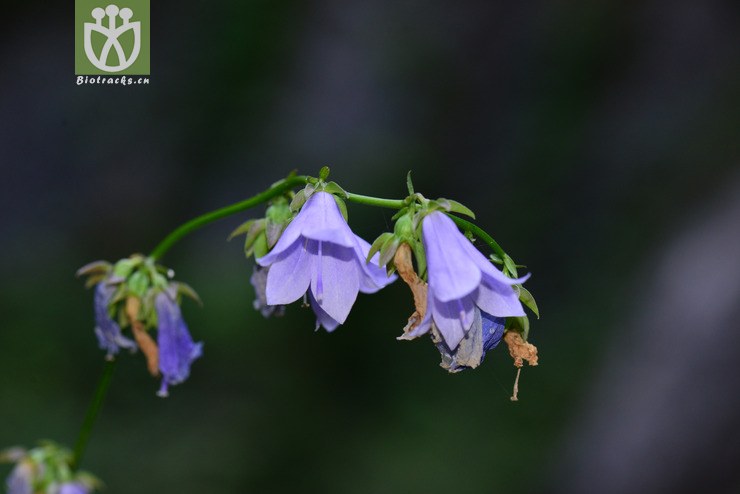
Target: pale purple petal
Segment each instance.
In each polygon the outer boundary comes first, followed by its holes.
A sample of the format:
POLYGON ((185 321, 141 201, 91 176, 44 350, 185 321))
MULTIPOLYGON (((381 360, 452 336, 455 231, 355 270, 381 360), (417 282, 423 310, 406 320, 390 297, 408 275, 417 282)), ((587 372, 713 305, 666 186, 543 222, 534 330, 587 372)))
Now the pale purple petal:
POLYGON ((470 258, 460 244, 458 237, 464 238, 455 225, 445 214, 436 211, 429 214, 424 218, 422 223, 424 244, 427 261, 429 282, 430 286, 434 286, 434 295, 440 302, 447 302, 462 298, 474 291, 481 281, 481 270, 470 258))
POLYGON ((103 282, 95 286, 94 307, 96 326, 94 330, 98 340, 100 348, 107 351, 107 357, 111 358, 118 353, 121 348, 128 349, 133 351, 137 348, 135 342, 127 338, 122 335, 120 326, 110 316, 108 310, 108 305, 116 290, 117 289, 103 282))
POLYGON ((496 281, 510 285, 520 284, 527 280, 530 276, 529 274, 519 278, 510 278, 505 275, 489 260, 466 238, 461 234, 458 242, 469 257, 483 273, 484 277, 489 277, 496 281))
POLYGON ((309 290, 308 295, 310 302, 311 306, 317 318, 316 325, 316 330, 321 326, 328 332, 333 332, 340 324, 340 323, 327 314, 321 307, 315 299, 309 290))
POLYGON ((312 240, 329 242, 346 247, 354 247, 354 235, 341 214, 333 195, 325 192, 315 192, 304 205, 299 215, 305 215, 305 220, 301 229, 301 235, 312 240))
POLYGON ((313 260, 311 255, 306 249, 307 240, 300 239, 288 250, 278 257, 270 267, 267 277, 266 300, 269 305, 282 305, 291 303, 302 297, 308 289, 311 279, 312 264, 313 260))
POLYGON ((90 494, 90 488, 83 484, 79 482, 68 482, 61 485, 58 494, 90 494))
POLYGON ((366 261, 371 245, 360 237, 354 234, 355 240, 354 249, 361 269, 360 276, 360 291, 364 293, 374 293, 393 282, 398 278, 394 275, 389 277, 386 270, 378 265, 379 259, 379 253, 376 253, 371 259, 369 263, 366 261))
MULTIPOLYGON (((451 350, 455 349, 473 323, 474 313, 475 306, 471 297, 464 297, 464 298, 447 302, 442 302, 438 300, 434 301, 433 316, 434 322, 444 339, 446 343, 451 350)), ((428 297, 432 295, 432 291, 428 291, 428 297)))
POLYGON ((186 324, 182 317, 179 305, 171 297, 167 292, 157 294, 155 301, 158 323, 159 369, 162 374, 162 387, 159 394, 166 397, 168 385, 179 384, 188 378, 192 362, 202 355, 202 343, 194 343, 190 335, 186 324))
POLYGON ((7 493, 10 494, 32 494, 33 468, 31 464, 25 461, 24 461, 17 464, 11 472, 6 481, 7 493))
POLYGON ((525 312, 514 288, 506 284, 487 279, 479 287, 476 296, 476 303, 483 311, 495 316, 501 317, 524 316, 525 312))
POLYGON ((359 289, 359 271, 353 249, 343 247, 327 242, 321 242, 311 241, 308 247, 309 251, 314 256, 312 268, 311 291, 317 302, 328 315, 341 324, 345 321, 357 297, 359 289))

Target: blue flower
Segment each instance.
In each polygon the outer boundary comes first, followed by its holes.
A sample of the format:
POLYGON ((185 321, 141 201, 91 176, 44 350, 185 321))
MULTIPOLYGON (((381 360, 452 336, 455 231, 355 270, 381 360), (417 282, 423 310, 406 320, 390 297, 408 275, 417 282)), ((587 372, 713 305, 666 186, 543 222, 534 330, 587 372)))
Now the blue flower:
POLYGON ((175 293, 161 292, 155 298, 155 306, 158 322, 159 369, 162 375, 162 382, 158 395, 164 397, 168 396, 168 386, 179 384, 188 378, 192 362, 202 355, 202 343, 194 343, 182 316, 180 308, 175 299, 175 293))
POLYGON ((269 268, 265 291, 267 304, 275 306, 289 304, 307 295, 317 318, 317 327, 322 326, 328 331, 332 331, 346 320, 359 292, 374 293, 394 281, 396 276, 390 276, 377 263, 377 255, 367 264, 366 259, 370 247, 368 243, 353 233, 342 216, 333 195, 320 191, 312 194, 299 213, 288 225, 272 251, 255 261, 260 265, 269 268))
POLYGON ((88 494, 92 491, 89 487, 82 483, 78 482, 68 482, 61 485, 58 491, 58 494, 88 494))
POLYGON ((135 342, 127 338, 122 335, 120 326, 110 316, 108 308, 111 299, 116 291, 115 287, 104 281, 97 284, 95 289, 94 302, 95 321, 96 321, 95 333, 98 339, 100 348, 107 351, 107 358, 112 359, 119 351, 122 348, 135 351, 137 347, 135 342))
POLYGON ((434 322, 448 348, 453 352, 467 334, 473 324, 476 310, 498 317, 523 316, 524 310, 512 285, 524 282, 530 275, 517 279, 508 278, 483 256, 457 228, 451 219, 443 213, 436 211, 429 214, 422 219, 423 241, 427 260, 428 280, 427 311, 419 326, 401 338, 411 339, 429 331, 434 322))
POLYGON ((6 485, 8 494, 33 494, 34 465, 29 461, 24 460, 17 463, 6 481, 6 485))

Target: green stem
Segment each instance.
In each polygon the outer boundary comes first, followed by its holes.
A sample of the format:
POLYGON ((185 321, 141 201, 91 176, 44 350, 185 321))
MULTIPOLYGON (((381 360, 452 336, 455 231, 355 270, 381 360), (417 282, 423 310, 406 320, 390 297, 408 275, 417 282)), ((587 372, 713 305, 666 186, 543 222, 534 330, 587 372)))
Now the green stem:
POLYGON ((478 226, 468 221, 449 213, 448 215, 459 227, 484 241, 492 250, 496 254, 503 260, 506 256, 505 252, 493 238, 478 226))
POLYGON ((79 467, 92 431, 95 422, 101 408, 112 378, 116 364, 116 360, 106 361, 106 362, 92 400, 89 405, 84 421, 75 444, 72 461, 72 468, 75 469, 79 467))
POLYGON ((248 199, 216 210, 197 217, 185 223, 173 231, 158 244, 150 254, 150 258, 155 260, 159 259, 177 242, 182 238, 192 232, 208 224, 220 219, 256 206, 284 193, 299 185, 305 185, 307 182, 307 177, 303 176, 295 176, 284 179, 278 182, 266 190, 248 199))
POLYGON ((405 200, 389 199, 379 198, 351 193, 347 193, 347 199, 353 202, 368 205, 396 209, 401 209, 407 205, 405 200))

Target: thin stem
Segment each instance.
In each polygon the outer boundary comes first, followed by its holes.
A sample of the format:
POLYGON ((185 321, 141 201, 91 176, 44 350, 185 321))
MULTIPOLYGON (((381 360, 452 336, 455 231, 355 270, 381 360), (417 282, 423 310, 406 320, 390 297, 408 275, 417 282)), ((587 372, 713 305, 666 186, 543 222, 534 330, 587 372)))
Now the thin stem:
POLYGON ((72 468, 75 469, 79 467, 92 431, 95 422, 101 408, 108 389, 110 385, 112 377, 116 364, 116 360, 110 360, 105 363, 99 382, 89 406, 75 445, 72 461, 72 468))
POLYGON ((401 209, 407 205, 405 200, 389 199, 379 198, 351 193, 347 193, 348 197, 346 198, 350 201, 362 204, 395 209, 401 209))
POLYGON ((256 206, 284 193, 297 186, 307 184, 307 177, 303 176, 295 176, 284 179, 278 182, 266 190, 248 199, 216 210, 199 216, 185 223, 173 231, 158 244, 151 253, 150 257, 155 260, 160 258, 177 242, 182 238, 192 232, 208 224, 220 219, 256 206))
POLYGON ((492 250, 498 256, 503 260, 506 255, 504 250, 500 246, 494 239, 478 226, 468 221, 449 213, 448 215, 458 226, 484 241, 492 250))

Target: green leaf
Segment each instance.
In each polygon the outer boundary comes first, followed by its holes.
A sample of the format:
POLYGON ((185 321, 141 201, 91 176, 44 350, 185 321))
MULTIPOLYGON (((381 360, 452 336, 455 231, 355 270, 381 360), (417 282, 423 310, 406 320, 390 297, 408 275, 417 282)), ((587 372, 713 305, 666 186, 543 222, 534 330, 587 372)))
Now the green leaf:
POLYGON ((450 207, 449 211, 465 215, 470 217, 474 219, 476 218, 474 212, 462 204, 456 201, 452 200, 447 200, 450 207))
POLYGON ((348 221, 348 214, 346 205, 344 201, 339 197, 335 195, 331 196, 334 197, 336 203, 343 217, 346 222, 348 221))
POLYGON ((366 261, 368 263, 370 262, 375 253, 379 252, 383 245, 389 238, 393 236, 393 233, 385 232, 378 236, 371 246, 367 256, 366 261))
POLYGON ((231 232, 227 239, 228 242, 237 236, 245 234, 248 232, 252 224, 256 221, 254 218, 243 223, 231 232))
POLYGON ((518 292, 520 301, 533 312, 534 312, 538 320, 540 317, 538 307, 534 298, 532 294, 525 288, 521 285, 515 285, 515 288, 518 292))
POLYGON ((324 191, 328 193, 334 194, 346 199, 349 197, 348 193, 340 186, 335 182, 332 181, 324 186, 324 191))
POLYGON ((407 181, 406 179, 407 188, 409 195, 414 195, 414 189, 411 176, 411 169, 407 174, 407 181))

